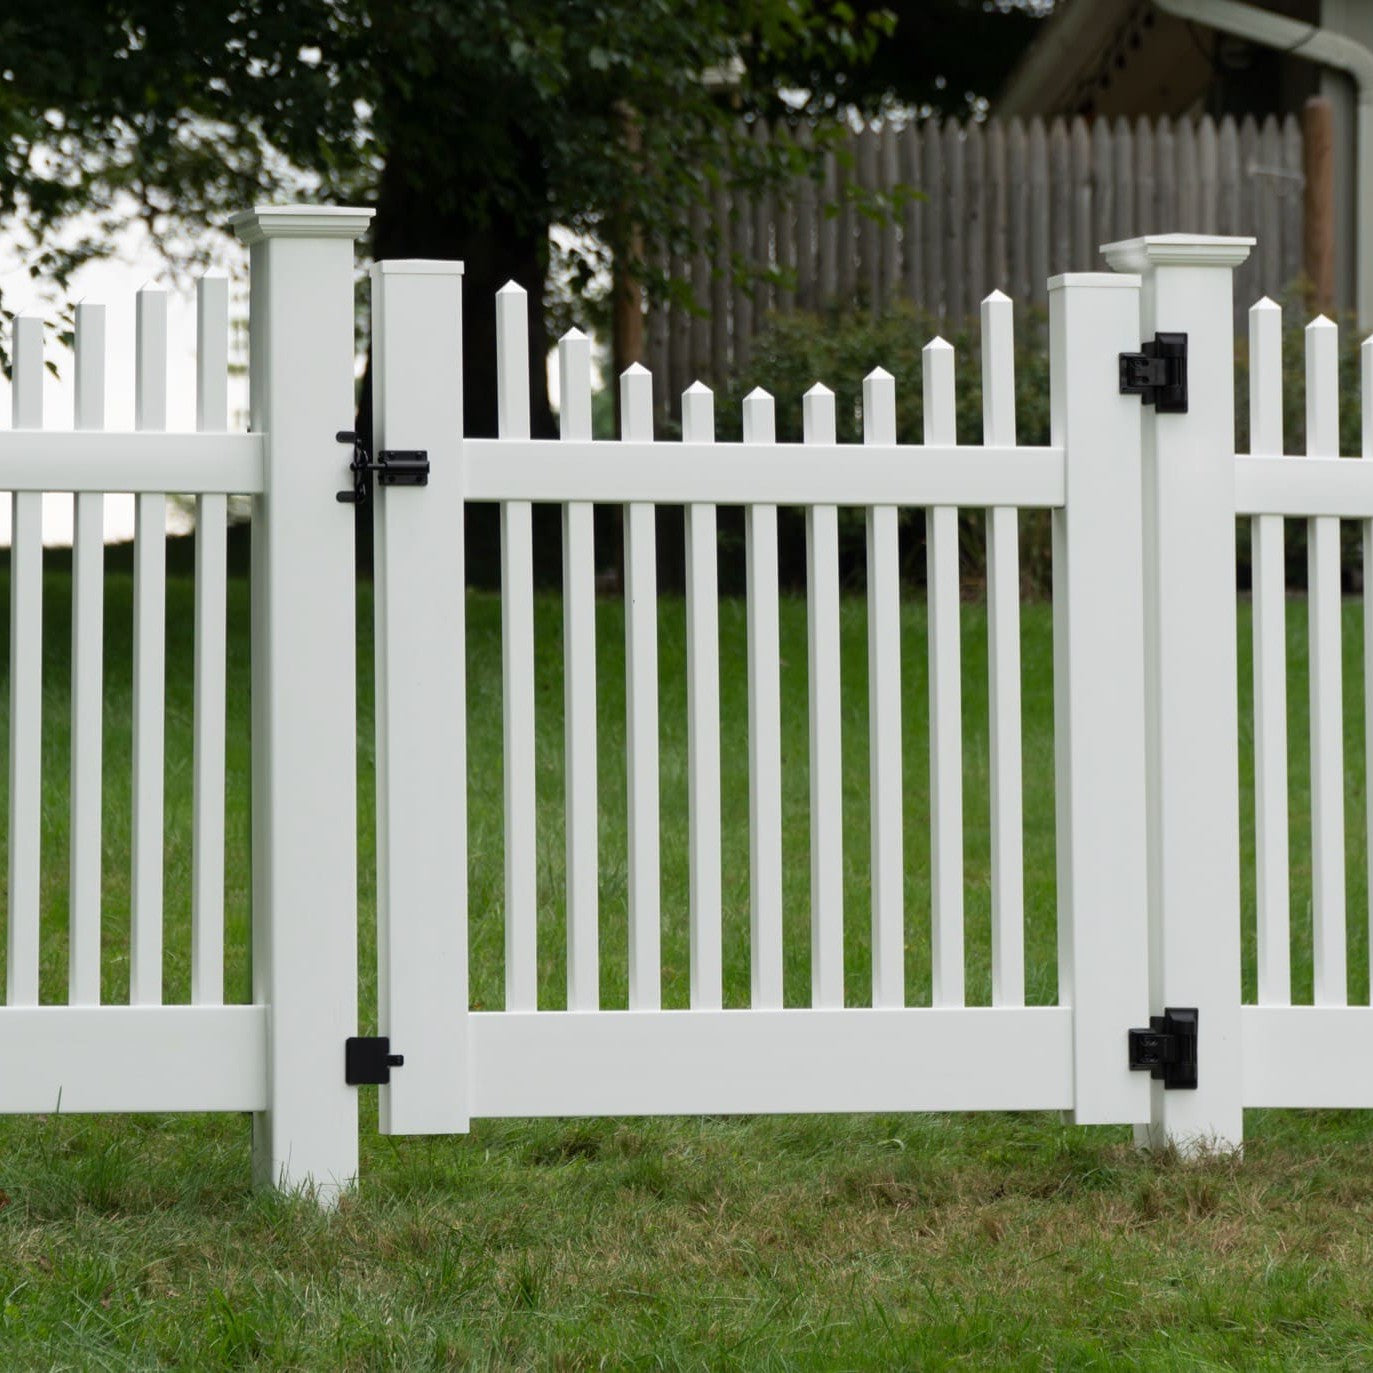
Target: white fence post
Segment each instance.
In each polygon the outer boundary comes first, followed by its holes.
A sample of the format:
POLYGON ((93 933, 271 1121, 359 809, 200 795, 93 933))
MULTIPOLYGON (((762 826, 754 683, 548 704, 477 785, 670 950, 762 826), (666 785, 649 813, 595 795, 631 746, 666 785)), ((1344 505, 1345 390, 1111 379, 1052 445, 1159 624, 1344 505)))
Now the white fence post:
POLYGON ((461 461, 463 412, 461 329, 463 263, 419 260, 379 262, 372 267, 374 457, 386 450, 426 451, 431 469, 426 488, 375 485, 374 493, 378 962, 379 1031, 405 1060, 379 1092, 382 1133, 441 1133, 467 1130, 467 880, 464 518, 461 461), (415 614, 421 602, 434 613, 415 614))
POLYGON ((1052 441, 1065 452, 1065 504, 1053 516, 1053 596, 1060 1001, 1073 1007, 1073 1119, 1079 1123, 1136 1123, 1148 1116, 1148 1080, 1128 1069, 1128 1029, 1144 1023, 1148 993, 1145 816, 1144 674, 1139 402, 1118 392, 1117 352, 1138 348, 1139 279, 1098 273, 1057 276, 1049 281, 1052 441))
POLYGON ((1161 331, 1188 335, 1188 411, 1163 414, 1145 405, 1143 427, 1150 943, 1150 1011, 1194 1006, 1198 1011, 1198 1088, 1172 1091, 1155 1081, 1147 1143, 1152 1147, 1236 1149, 1242 1142, 1236 610, 1233 270, 1248 257, 1252 239, 1168 234, 1109 244, 1102 250, 1114 270, 1142 274, 1141 330, 1144 340, 1161 331))
POLYGON ((334 436, 351 425, 355 408, 353 242, 367 227, 370 210, 294 207, 258 208, 234 217, 232 226, 251 250, 250 405, 252 430, 265 436, 264 492, 254 500, 252 543, 253 921, 254 1000, 269 1006, 268 1109, 254 1120, 254 1174, 260 1184, 312 1190, 321 1204, 331 1204, 357 1174, 357 1091, 344 1082, 344 1043, 357 1021, 355 628, 353 510, 334 498, 348 484, 350 452, 334 436))

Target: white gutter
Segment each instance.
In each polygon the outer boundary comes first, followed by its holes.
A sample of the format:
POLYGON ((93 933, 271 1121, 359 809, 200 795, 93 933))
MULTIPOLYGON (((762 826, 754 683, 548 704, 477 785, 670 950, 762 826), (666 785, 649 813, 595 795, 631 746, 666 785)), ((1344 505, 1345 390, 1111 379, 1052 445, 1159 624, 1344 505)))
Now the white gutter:
POLYGON ((1269 12, 1235 0, 1153 0, 1158 9, 1185 20, 1196 22, 1348 73, 1357 84, 1356 199, 1356 302, 1360 329, 1373 328, 1373 51, 1348 36, 1269 12))

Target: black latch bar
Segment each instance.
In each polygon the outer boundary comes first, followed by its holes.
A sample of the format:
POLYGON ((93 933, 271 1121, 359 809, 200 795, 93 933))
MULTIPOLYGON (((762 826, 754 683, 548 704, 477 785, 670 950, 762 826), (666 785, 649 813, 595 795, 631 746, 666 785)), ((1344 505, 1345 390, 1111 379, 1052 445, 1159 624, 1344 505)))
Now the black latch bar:
POLYGON ((1119 389, 1122 394, 1138 394, 1145 404, 1153 404, 1160 413, 1186 413, 1188 409, 1188 382, 1187 375, 1188 339, 1186 333, 1156 333, 1154 339, 1143 343, 1141 353, 1119 353, 1119 389))
POLYGON ((375 473, 379 484, 385 486, 427 486, 430 468, 427 450, 383 450, 373 462, 365 445, 354 431, 338 431, 336 441, 353 445, 353 457, 349 467, 353 475, 353 489, 338 492, 336 498, 341 503, 361 504, 368 499, 368 474, 375 473))
POLYGON ((404 1066, 404 1055, 390 1053, 390 1037, 355 1037, 347 1038, 345 1044, 345 1081, 347 1085, 389 1085, 392 1068, 404 1066))
POLYGON ((1149 1071, 1154 1079, 1163 1081, 1165 1089, 1195 1090, 1198 1084, 1198 1008, 1166 1008, 1162 1016, 1151 1016, 1149 1029, 1131 1028, 1128 1033, 1130 1070, 1149 1071))

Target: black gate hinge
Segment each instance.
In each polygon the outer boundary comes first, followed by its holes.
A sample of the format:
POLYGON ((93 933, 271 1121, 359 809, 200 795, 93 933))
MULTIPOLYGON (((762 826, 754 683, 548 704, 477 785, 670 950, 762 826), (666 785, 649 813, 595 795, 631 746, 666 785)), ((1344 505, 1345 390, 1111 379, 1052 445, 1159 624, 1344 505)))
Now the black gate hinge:
POLYGON ((368 475, 376 472, 378 484, 385 486, 427 486, 430 469, 427 450, 383 450, 373 462, 366 446, 354 431, 340 431, 335 435, 338 442, 353 445, 353 455, 349 470, 353 473, 353 489, 338 492, 336 498, 340 503, 361 504, 368 499, 368 475))
POLYGON ((1198 1008, 1166 1008, 1162 1016, 1151 1016, 1149 1029, 1129 1029, 1129 1069, 1134 1070, 1148 1070, 1154 1079, 1163 1081, 1165 1089, 1196 1090, 1198 1083, 1198 1008))
POLYGON ((348 1037, 345 1042, 345 1081, 347 1085, 389 1085, 392 1068, 404 1066, 404 1055, 390 1053, 390 1037, 356 1037, 348 1037))
POLYGON ((1153 404, 1160 413, 1188 413, 1188 337, 1186 333, 1156 333, 1154 339, 1143 343, 1141 353, 1119 353, 1119 389, 1121 394, 1139 394, 1144 404, 1153 404))

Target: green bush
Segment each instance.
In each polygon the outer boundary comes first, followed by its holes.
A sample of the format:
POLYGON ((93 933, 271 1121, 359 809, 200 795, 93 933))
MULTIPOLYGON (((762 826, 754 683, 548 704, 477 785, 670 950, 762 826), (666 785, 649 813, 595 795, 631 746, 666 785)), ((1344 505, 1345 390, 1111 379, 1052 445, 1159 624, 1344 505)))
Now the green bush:
MULTIPOLYGON (((801 439, 802 396, 818 379, 835 391, 839 441, 862 441, 862 378, 879 365, 893 374, 896 384, 898 441, 918 444, 922 437, 921 348, 939 334, 955 347, 958 442, 972 444, 981 442, 981 346, 977 320, 954 327, 902 305, 878 317, 865 312, 776 316, 755 344, 751 363, 727 385, 717 410, 721 438, 739 438, 741 400, 753 387, 762 386, 776 398, 778 438, 787 443, 801 439)), ((1047 321, 1044 311, 1017 311, 1015 352, 1017 433, 1021 444, 1046 444, 1049 440, 1049 382, 1047 321)), ((1304 311, 1290 301, 1284 312, 1283 395, 1286 452, 1301 453, 1305 442, 1304 311)), ((1360 446, 1359 339, 1348 321, 1343 321, 1340 352, 1340 451, 1356 455, 1360 446)), ((1021 522, 1022 578, 1026 594, 1047 595, 1050 583, 1050 523, 1046 512, 1025 512, 1021 522)), ((983 518, 972 510, 960 522, 964 586, 975 595, 985 576, 983 518)), ((923 514, 906 510, 903 514, 902 575, 916 584, 924 580, 923 514)), ((863 557, 863 512, 847 511, 841 519, 841 557, 848 581, 860 580, 863 557)), ((1248 448, 1248 332, 1241 327, 1236 359, 1236 442, 1239 452, 1248 448)), ((803 535, 799 517, 783 523, 781 531, 784 580, 803 580, 803 535)), ((1305 584, 1305 525, 1289 520, 1288 556, 1291 585, 1305 584)), ((1357 528, 1346 523, 1344 564, 1347 585, 1361 586, 1362 570, 1357 528)), ((1242 587, 1249 582, 1248 521, 1239 522, 1237 576, 1242 587)))

